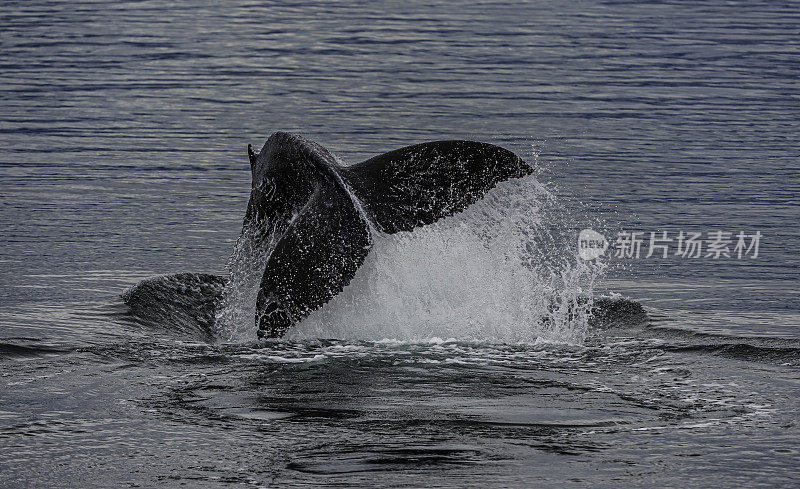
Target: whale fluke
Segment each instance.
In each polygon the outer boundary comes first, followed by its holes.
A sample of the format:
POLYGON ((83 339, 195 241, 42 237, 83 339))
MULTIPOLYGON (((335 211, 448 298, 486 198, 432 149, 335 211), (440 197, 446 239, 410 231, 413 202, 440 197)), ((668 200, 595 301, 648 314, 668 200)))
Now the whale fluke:
POLYGON ((409 231, 416 227, 429 224, 460 211, 478 200, 499 182, 512 178, 518 178, 532 173, 532 168, 514 153, 498 146, 479 142, 454 140, 423 143, 392 151, 340 170, 368 211, 372 220, 385 232, 409 231))
POLYGON ((372 246, 372 228, 385 233, 409 231, 460 211, 478 200, 499 182, 528 175, 534 170, 513 152, 490 144, 470 141, 437 141, 410 146, 386 153, 349 167, 341 167, 330 152, 318 144, 292 134, 279 132, 271 135, 258 155, 248 146, 253 178, 251 194, 243 229, 255 229, 258 235, 276 242, 267 260, 257 299, 256 321, 259 337, 280 337, 292 326, 323 305, 347 286, 372 246))
POLYGON ((329 182, 320 182, 301 212, 278 243, 267 262, 260 286, 257 303, 259 333, 271 337, 280 336, 292 325, 326 303, 349 283, 371 248, 372 242, 367 222, 360 215, 347 194, 329 182))

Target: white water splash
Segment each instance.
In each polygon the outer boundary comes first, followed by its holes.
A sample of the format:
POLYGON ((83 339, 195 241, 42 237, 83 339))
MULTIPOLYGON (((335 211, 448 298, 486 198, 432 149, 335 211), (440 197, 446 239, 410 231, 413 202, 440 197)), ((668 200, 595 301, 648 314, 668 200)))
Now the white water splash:
POLYGON ((586 333, 594 281, 602 274, 602 265, 578 260, 569 238, 558 229, 551 228, 551 218, 558 219, 560 214, 554 196, 533 178, 504 182, 465 212, 411 232, 375 236, 375 246, 347 288, 288 332, 287 339, 328 338, 378 340, 384 338, 414 341, 434 337, 504 341, 549 341, 581 343, 586 333))
POLYGON ((215 334, 220 340, 234 342, 256 340, 256 328, 254 320, 256 311, 256 301, 261 280, 268 259, 283 232, 259 230, 252 226, 245 226, 236 244, 228 263, 229 278, 223 290, 221 301, 217 308, 215 320, 215 334))
MULTIPOLYGON (((565 231, 567 219, 554 195, 532 177, 505 181, 463 212, 414 231, 386 235, 373 230, 374 247, 347 287, 327 304, 291 329, 285 337, 292 339, 327 338, 370 340, 393 339, 418 342, 433 337, 510 342, 552 341, 579 344, 584 340, 589 320, 594 283, 603 274, 603 264, 578 260, 571 234, 565 231)), ((254 318, 258 288, 266 262, 284 228, 274 233, 245 228, 229 261, 230 274, 216 318, 217 336, 224 341, 253 341, 256 337, 254 318)))

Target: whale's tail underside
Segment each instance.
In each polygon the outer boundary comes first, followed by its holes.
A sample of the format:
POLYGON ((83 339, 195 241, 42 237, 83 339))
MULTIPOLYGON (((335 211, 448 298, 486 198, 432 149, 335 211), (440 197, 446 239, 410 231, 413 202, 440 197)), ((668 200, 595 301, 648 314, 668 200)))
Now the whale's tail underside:
MULTIPOLYGON (((249 151, 255 175, 269 175, 264 180, 276 185, 285 180, 279 173, 300 172, 310 176, 303 180, 303 205, 299 206, 291 221, 267 260, 257 300, 256 317, 259 337, 280 337, 292 326, 326 303, 348 285, 370 250, 374 231, 390 234, 414 229, 463 210, 500 182, 532 173, 532 168, 514 153, 498 146, 474 141, 436 141, 410 146, 389 152, 348 167, 339 166, 329 152, 315 143, 289 133, 275 133, 258 155, 249 151)), ((259 204, 253 201, 254 192, 248 209, 259 204)), ((281 191, 269 194, 286 195, 281 191)))

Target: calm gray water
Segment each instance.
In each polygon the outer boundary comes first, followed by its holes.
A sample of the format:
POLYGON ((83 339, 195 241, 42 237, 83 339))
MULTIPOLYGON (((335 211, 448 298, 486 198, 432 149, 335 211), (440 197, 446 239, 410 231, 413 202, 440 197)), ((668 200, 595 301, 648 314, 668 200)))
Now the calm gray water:
POLYGON ((0 487, 523 486, 789 487, 799 479, 800 298, 797 294, 800 179, 800 10, 793 2, 570 2, 497 3, 176 1, 2 2, 0 30, 0 487), (404 145, 439 139, 478 139, 512 149, 538 168, 529 193, 501 187, 481 209, 410 237, 385 241, 342 297, 283 341, 257 343, 249 321, 212 338, 173 310, 146 322, 131 317, 119 294, 150 276, 183 272, 226 273, 250 192, 246 144, 259 146, 277 129, 315 139, 349 164, 404 145), (605 258, 606 267, 552 289, 492 260, 497 248, 473 246, 462 229, 482 229, 504 244, 503 226, 510 221, 552 228, 573 240, 541 255, 575 253, 578 230, 593 227, 613 241, 619 232, 741 232, 762 234, 757 258, 605 258), (526 304, 591 293, 624 295, 646 307, 648 318, 614 315, 587 325, 562 314, 549 323, 530 322, 526 304))

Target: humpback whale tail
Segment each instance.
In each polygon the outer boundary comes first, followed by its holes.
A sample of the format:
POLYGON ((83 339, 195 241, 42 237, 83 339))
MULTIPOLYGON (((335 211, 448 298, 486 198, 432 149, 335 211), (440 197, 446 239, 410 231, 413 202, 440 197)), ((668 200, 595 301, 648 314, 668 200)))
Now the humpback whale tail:
POLYGON ((269 138, 258 154, 248 145, 252 176, 252 187, 243 229, 255 229, 259 235, 272 241, 260 285, 256 303, 256 321, 259 337, 280 337, 292 326, 323 305, 347 286, 371 249, 373 232, 393 233, 412 230, 463 210, 500 182, 532 173, 532 168, 514 153, 498 146, 474 141, 437 141, 410 146, 389 152, 348 167, 341 167, 330 152, 318 144, 293 134, 278 132, 269 138))

